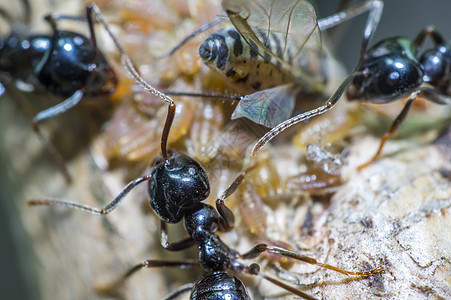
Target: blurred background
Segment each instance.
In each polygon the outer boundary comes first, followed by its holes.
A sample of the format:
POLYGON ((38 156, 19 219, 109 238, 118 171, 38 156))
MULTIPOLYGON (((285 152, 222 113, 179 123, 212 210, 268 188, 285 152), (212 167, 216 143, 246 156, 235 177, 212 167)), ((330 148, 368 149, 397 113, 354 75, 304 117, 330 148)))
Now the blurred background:
MULTIPOLYGON (((381 20, 374 37, 373 42, 370 46, 385 38, 395 36, 403 36, 414 39, 419 32, 425 27, 429 25, 435 25, 437 29, 441 32, 447 40, 451 40, 451 1, 443 0, 433 0, 429 1, 413 0, 394 0, 390 1, 384 1, 384 9, 381 20)), ((352 69, 358 61, 361 37, 363 36, 363 31, 367 16, 367 13, 343 24, 338 33, 339 35, 338 43, 335 45, 338 49, 336 56, 345 65, 348 70, 352 69)), ((336 0, 330 1, 316 1, 317 11, 319 18, 327 16, 336 12, 339 6, 341 1, 336 0)), ((358 3, 360 1, 346 1, 352 4, 358 3)))
MULTIPOLYGON (((8 193, 8 182, 4 173, 0 170, 0 283, 0 299, 35 299, 36 287, 28 279, 27 270, 21 273, 20 260, 23 255, 31 255, 24 249, 23 242, 26 238, 25 231, 12 220, 14 213, 5 208, 5 202, 12 198, 8 193)), ((386 1, 382 18, 372 43, 387 37, 401 35, 413 39, 421 29, 428 25, 433 24, 441 31, 446 39, 451 39, 451 0, 431 0, 427 1, 417 0, 386 1)), ((338 35, 331 39, 333 46, 338 48, 336 57, 345 64, 348 70, 352 69, 358 60, 361 39, 367 15, 365 14, 341 26, 333 33, 338 35)), ((341 1, 337 0, 325 0, 316 2, 318 18, 327 16, 337 11, 341 1)), ((47 12, 51 12, 51 6, 50 0, 47 12)), ((350 5, 359 1, 348 1, 350 5)))

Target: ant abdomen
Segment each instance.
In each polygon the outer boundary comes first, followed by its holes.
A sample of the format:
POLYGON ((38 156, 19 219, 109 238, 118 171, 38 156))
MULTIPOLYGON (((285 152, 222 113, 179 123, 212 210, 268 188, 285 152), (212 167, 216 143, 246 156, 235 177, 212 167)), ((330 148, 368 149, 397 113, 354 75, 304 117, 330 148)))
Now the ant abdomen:
POLYGON ((192 158, 174 151, 173 151, 167 160, 156 165, 152 175, 153 180, 150 180, 148 186, 150 198, 150 204, 160 218, 169 223, 178 223, 183 217, 187 209, 206 199, 210 193, 210 183, 206 172, 202 166, 192 158), (172 209, 175 206, 180 208, 176 210, 172 209))
POLYGON ((246 300, 250 299, 249 295, 248 295, 243 283, 236 277, 231 274, 223 272, 213 273, 210 275, 206 276, 200 280, 195 284, 190 296, 190 299, 203 299, 207 300, 226 299, 235 299, 246 300))

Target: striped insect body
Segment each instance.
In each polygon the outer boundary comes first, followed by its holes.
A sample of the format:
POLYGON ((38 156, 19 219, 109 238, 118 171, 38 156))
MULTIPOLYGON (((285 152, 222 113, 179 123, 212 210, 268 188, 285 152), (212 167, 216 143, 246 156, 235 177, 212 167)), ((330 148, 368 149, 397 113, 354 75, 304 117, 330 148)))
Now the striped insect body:
POLYGON ((314 94, 323 94, 327 75, 324 57, 321 47, 321 39, 316 16, 313 6, 306 1, 297 1, 287 0, 282 4, 272 0, 264 0, 256 2, 244 3, 232 0, 224 0, 222 5, 234 27, 229 26, 209 36, 200 47, 199 52, 201 57, 208 66, 223 74, 228 81, 239 87, 244 87, 249 94, 242 98, 232 115, 232 119, 244 117, 249 119, 256 123, 271 128, 290 117, 294 109, 296 97, 299 93, 314 94))

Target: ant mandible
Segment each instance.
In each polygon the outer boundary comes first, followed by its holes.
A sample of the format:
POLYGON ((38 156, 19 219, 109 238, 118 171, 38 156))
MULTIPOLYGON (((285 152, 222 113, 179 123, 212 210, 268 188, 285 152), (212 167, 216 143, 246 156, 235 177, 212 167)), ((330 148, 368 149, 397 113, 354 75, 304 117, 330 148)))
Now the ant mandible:
MULTIPOLYGON (((23 23, 17 22, 12 23, 12 19, 4 10, 0 10, 2 16, 12 24, 10 34, 0 42, 0 70, 7 76, 22 84, 15 84, 19 86, 27 85, 30 89, 41 88, 51 94, 66 99, 54 106, 37 113, 32 120, 32 126, 38 137, 52 156, 68 183, 72 182, 71 178, 59 153, 51 143, 44 138, 39 129, 38 125, 43 121, 59 115, 74 107, 85 97, 98 97, 110 95, 114 92, 118 82, 116 75, 104 56, 98 48, 94 28, 94 23, 88 19, 88 25, 90 34, 89 38, 79 33, 57 29, 57 21, 63 19, 86 22, 85 18, 53 14, 49 14, 43 19, 51 25, 53 33, 49 35, 41 34, 31 34, 29 28, 29 21, 31 13, 30 5, 27 0, 23 0, 24 12, 23 23)), ((4 86, 0 90, 5 91, 4 86)))
POLYGON ((369 276, 384 271, 382 267, 364 272, 352 272, 318 262, 314 259, 285 249, 264 244, 258 244, 242 255, 226 245, 215 232, 231 230, 234 226, 234 213, 225 205, 225 200, 236 190, 247 174, 259 164, 254 164, 240 173, 232 183, 215 202, 216 208, 203 202, 210 194, 210 183, 206 172, 202 166, 192 158, 176 151, 170 151, 166 149, 168 136, 175 112, 175 102, 169 97, 152 87, 140 76, 128 55, 111 32, 98 7, 92 4, 87 7, 87 13, 91 21, 93 16, 104 26, 121 53, 124 65, 134 79, 144 88, 168 103, 169 108, 161 139, 162 160, 157 161, 151 174, 140 177, 128 183, 118 196, 101 209, 94 208, 81 204, 56 200, 34 200, 27 203, 32 206, 61 206, 82 210, 99 215, 106 215, 115 209, 129 192, 142 182, 147 181, 151 207, 161 220, 160 235, 161 246, 170 251, 180 251, 196 244, 199 251, 199 261, 195 262, 147 260, 135 266, 112 284, 104 288, 101 292, 111 292, 137 271, 144 268, 161 267, 177 267, 184 268, 201 266, 204 271, 203 277, 195 283, 182 286, 167 297, 172 298, 183 293, 191 291, 191 299, 250 299, 242 282, 227 270, 232 270, 238 273, 257 275, 296 295, 306 299, 314 299, 313 297, 261 272, 259 266, 254 263, 248 266, 243 265, 238 259, 253 259, 265 252, 277 254, 339 272, 346 275, 369 276), (180 223, 183 218, 189 236, 177 242, 168 242, 167 223, 180 223))

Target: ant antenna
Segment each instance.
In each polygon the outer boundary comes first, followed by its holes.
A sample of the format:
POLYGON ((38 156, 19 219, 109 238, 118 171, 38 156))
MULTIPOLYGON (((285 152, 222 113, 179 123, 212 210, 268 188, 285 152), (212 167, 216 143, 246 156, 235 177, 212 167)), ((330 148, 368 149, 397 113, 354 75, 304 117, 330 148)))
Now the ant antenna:
POLYGON ((122 63, 131 77, 144 89, 154 95, 158 97, 169 104, 167 117, 164 126, 161 141, 161 145, 162 155, 167 164, 169 162, 168 158, 167 149, 167 142, 169 133, 175 114, 176 107, 175 103, 172 98, 161 92, 152 86, 146 81, 140 75, 127 52, 125 50, 112 32, 110 27, 104 18, 100 10, 96 5, 92 3, 87 6, 87 15, 89 16, 94 13, 96 18, 103 26, 114 43, 116 47, 121 54, 121 59, 122 63))
POLYGON ((235 101, 240 101, 245 97, 243 96, 236 96, 220 94, 209 94, 197 93, 183 92, 169 91, 165 91, 165 94, 171 96, 184 96, 188 97, 205 98, 221 99, 225 99, 235 101))
POLYGON ((356 76, 362 73, 358 72, 353 72, 345 78, 345 79, 330 98, 327 101, 324 105, 304 113, 291 118, 279 124, 268 132, 262 137, 258 141, 254 146, 251 152, 251 156, 255 156, 266 144, 280 133, 290 127, 301 122, 322 114, 328 111, 334 107, 347 87, 351 83, 355 76, 356 76))
POLYGON ((130 181, 115 198, 105 206, 100 209, 77 203, 72 202, 68 202, 60 200, 51 199, 39 200, 32 200, 27 202, 27 206, 61 206, 84 211, 94 214, 99 215, 105 215, 109 213, 117 207, 121 203, 125 196, 139 184, 144 181, 153 180, 152 175, 146 175, 130 181))

